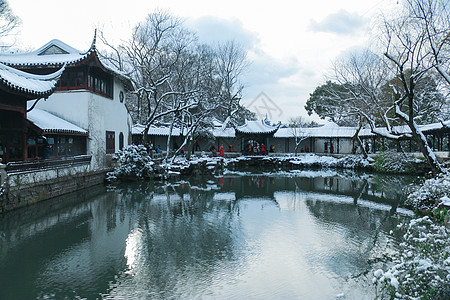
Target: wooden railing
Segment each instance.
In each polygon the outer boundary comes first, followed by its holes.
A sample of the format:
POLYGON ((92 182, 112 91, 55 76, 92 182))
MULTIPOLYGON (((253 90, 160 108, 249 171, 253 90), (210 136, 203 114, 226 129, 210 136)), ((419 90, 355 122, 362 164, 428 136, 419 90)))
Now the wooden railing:
POLYGON ((11 162, 7 163, 6 168, 6 173, 15 173, 32 171, 39 170, 52 169, 82 165, 89 164, 91 160, 91 155, 79 155, 81 156, 67 157, 55 159, 49 159, 32 161, 26 162, 11 162))

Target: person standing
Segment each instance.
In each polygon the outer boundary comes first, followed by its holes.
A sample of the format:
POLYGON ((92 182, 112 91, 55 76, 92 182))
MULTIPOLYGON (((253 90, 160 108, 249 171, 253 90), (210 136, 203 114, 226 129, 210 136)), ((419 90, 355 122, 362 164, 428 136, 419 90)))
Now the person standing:
POLYGON ((260 153, 263 155, 267 154, 266 153, 266 149, 264 144, 261 144, 260 149, 260 153))
POLYGON ((219 152, 219 156, 224 157, 224 147, 222 144, 219 149, 220 151, 219 152))

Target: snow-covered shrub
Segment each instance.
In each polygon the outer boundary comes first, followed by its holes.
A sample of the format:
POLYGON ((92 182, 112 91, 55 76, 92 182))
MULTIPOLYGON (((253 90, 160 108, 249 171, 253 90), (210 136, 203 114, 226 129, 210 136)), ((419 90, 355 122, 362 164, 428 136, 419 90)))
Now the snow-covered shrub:
POLYGON ((393 262, 395 265, 386 271, 380 270, 375 271, 373 282, 380 285, 380 299, 449 299, 450 295, 450 241, 449 231, 446 227, 433 223, 429 216, 417 219, 413 219, 407 224, 403 224, 399 225, 399 230, 404 230, 403 241, 400 245, 400 250, 393 256, 393 262))
POLYGON ((450 174, 444 173, 432 178, 427 180, 417 189, 409 195, 405 202, 405 204, 409 205, 419 210, 427 210, 431 211, 437 207, 441 201, 442 198, 450 195, 450 174))
POLYGON ((410 155, 404 155, 406 154, 391 151, 387 151, 379 154, 375 156, 375 162, 373 166, 375 171, 387 173, 408 174, 417 173, 418 167, 423 161, 410 155))
POLYGON ((341 168, 352 169, 370 169, 374 159, 370 158, 365 159, 361 156, 349 155, 343 157, 338 160, 337 165, 337 166, 341 168))
POLYGON ((153 162, 147 152, 147 149, 142 145, 130 145, 125 147, 114 155, 113 159, 117 161, 119 165, 115 170, 107 174, 107 181, 113 181, 119 179, 126 179, 147 178, 151 177, 153 173, 153 162))

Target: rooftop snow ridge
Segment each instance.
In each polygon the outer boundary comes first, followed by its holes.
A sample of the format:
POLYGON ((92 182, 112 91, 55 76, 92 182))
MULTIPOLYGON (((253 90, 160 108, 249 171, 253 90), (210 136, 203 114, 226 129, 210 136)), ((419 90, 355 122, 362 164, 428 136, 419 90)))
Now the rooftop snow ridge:
POLYGON ((45 75, 38 75, 29 73, 15 69, 4 64, 0 63, 0 80, 2 84, 9 88, 13 90, 31 95, 38 97, 47 97, 53 92, 60 77, 65 68, 65 66, 53 73, 45 75))
POLYGON ((82 52, 57 39, 54 39, 34 51, 16 54, 4 54, 0 55, 0 62, 8 65, 17 67, 24 66, 53 66, 76 63, 88 57, 92 53, 91 48, 86 52, 82 52))
POLYGON ((27 113, 27 119, 43 130, 44 132, 51 133, 67 133, 84 134, 88 134, 88 131, 76 125, 54 115, 46 111, 39 109, 35 108, 27 113))

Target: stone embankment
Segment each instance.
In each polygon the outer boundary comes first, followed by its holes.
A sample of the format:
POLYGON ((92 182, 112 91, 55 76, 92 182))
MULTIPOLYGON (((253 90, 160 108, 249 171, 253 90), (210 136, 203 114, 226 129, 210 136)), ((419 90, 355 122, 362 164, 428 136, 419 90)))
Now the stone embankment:
POLYGON ((373 171, 373 167, 370 161, 354 156, 337 159, 329 156, 323 156, 310 155, 306 156, 287 157, 261 156, 243 156, 235 158, 209 157, 203 157, 189 161, 182 159, 177 160, 171 164, 157 164, 153 165, 153 178, 158 179, 186 176, 207 175, 213 176, 222 174, 227 171, 236 172, 246 172, 259 173, 296 170, 303 169, 337 168, 344 169, 349 169, 365 171, 373 171))
MULTIPOLYGON (((243 172, 260 173, 297 170, 330 168, 335 169, 348 169, 367 172, 375 172, 399 174, 425 174, 429 169, 424 165, 423 161, 415 161, 409 162, 408 169, 398 163, 398 159, 395 159, 395 165, 391 162, 385 162, 381 163, 371 158, 365 159, 361 156, 357 155, 350 155, 339 158, 328 156, 322 156, 311 154, 307 155, 291 156, 242 156, 235 158, 211 157, 206 157, 194 158, 189 161, 183 158, 176 159, 173 163, 167 164, 162 164, 154 163, 152 166, 152 175, 146 178, 163 179, 186 176, 190 176, 205 175, 214 176, 222 174, 226 172, 243 172)), ((124 179, 120 174, 119 179, 124 179)))

